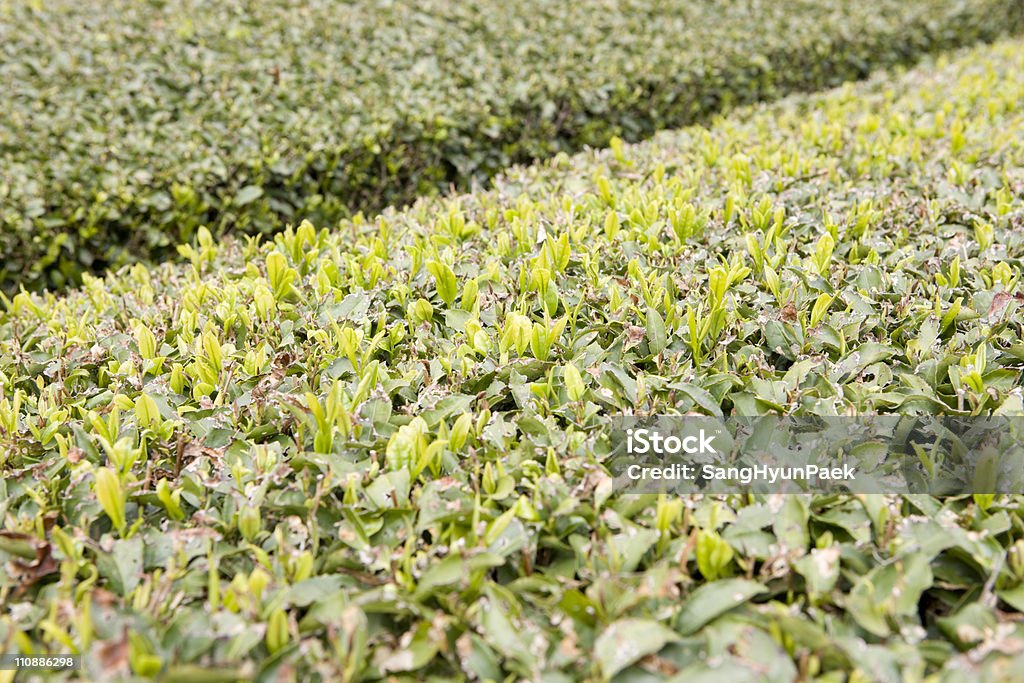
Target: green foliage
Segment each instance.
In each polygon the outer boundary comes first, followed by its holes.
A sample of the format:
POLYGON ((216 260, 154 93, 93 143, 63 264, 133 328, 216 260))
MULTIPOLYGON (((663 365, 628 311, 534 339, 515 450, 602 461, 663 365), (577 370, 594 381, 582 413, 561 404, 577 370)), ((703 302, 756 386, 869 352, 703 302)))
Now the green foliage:
MULTIPOLYGON (((862 77, 874 68, 906 63, 927 52, 993 37, 1024 26, 1024 13, 1018 0, 922 0, 746 2, 489 0, 463 3, 440 0, 413 2, 242 2, 49 0, 0 3, 0 40, 5 50, 0 75, 0 251, 0 289, 60 287, 82 283, 82 274, 136 260, 172 256, 174 244, 231 231, 265 235, 305 219, 332 228, 340 218, 489 178, 514 163, 609 143, 625 158, 624 142, 706 118, 720 109, 862 77)), ((683 200, 669 214, 675 236, 683 240, 700 231, 707 216, 683 200)), ((741 150, 729 149, 729 163, 741 188, 750 187, 752 170, 741 150)), ((453 239, 466 239, 484 223, 459 218, 443 224, 453 239)), ((968 144, 970 130, 953 120, 955 154, 968 144)), ((607 230, 615 231, 617 218, 608 217, 607 230)), ((765 216, 752 213, 755 229, 765 216)))
POLYGON ((1024 251, 1024 44, 1006 42, 869 82, 734 112, 714 123, 508 173, 494 188, 450 200, 431 199, 329 232, 303 224, 266 243, 197 237, 185 263, 129 267, 63 295, 19 293, 0 312, 0 639, 6 651, 82 653, 87 680, 155 676, 168 680, 360 679, 605 680, 679 676, 679 680, 916 680, 969 673, 976 680, 1021 680, 1024 594, 1024 498, 1015 494, 947 498, 825 495, 628 496, 617 490, 607 469, 609 424, 617 414, 1024 414, 1020 272, 1024 251))

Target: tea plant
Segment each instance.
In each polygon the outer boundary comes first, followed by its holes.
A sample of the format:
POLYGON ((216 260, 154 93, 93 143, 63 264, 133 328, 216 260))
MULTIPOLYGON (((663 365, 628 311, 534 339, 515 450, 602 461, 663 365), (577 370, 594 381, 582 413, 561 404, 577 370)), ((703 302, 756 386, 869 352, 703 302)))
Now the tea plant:
POLYGON ((267 240, 224 241, 200 234, 179 264, 128 267, 61 296, 20 293, 4 300, 0 324, 0 559, 0 639, 5 651, 83 653, 85 678, 368 680, 609 680, 1011 680, 1023 677, 1024 527, 1021 495, 930 496, 827 495, 625 496, 613 486, 607 467, 609 425, 617 414, 1023 414, 1021 261, 1024 248, 1024 44, 1004 42, 836 90, 737 111, 711 125, 663 133, 649 141, 512 170, 491 189, 343 222, 337 231, 302 223, 267 240))
MULTIPOLYGON (((376 2, 282 1, 3 0, 0 4, 0 93, 0 290, 59 288, 82 283, 82 274, 136 260, 173 257, 175 244, 192 241, 204 226, 217 238, 226 231, 266 235, 305 218, 329 228, 346 216, 410 200, 426 193, 485 180, 515 162, 606 144, 615 136, 636 140, 663 128, 694 123, 730 106, 831 85, 944 48, 986 40, 1024 27, 1024 12, 1018 0, 878 0, 872 3, 812 0, 755 3, 592 0, 558 3, 541 0, 376 2)), ((681 206, 673 228, 685 236, 693 221, 681 206)), ((739 156, 735 157, 737 178, 746 176, 739 156)))

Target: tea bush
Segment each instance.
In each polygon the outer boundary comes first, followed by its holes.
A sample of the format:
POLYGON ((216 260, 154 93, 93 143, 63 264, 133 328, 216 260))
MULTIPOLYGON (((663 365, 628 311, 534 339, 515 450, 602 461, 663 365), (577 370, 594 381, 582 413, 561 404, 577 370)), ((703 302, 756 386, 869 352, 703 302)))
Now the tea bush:
POLYGON ((19 293, 0 316, 0 478, 1 640, 7 651, 83 652, 86 678, 126 675, 183 680, 503 679, 861 681, 1020 679, 1024 660, 1024 496, 959 497, 844 495, 622 496, 606 469, 608 425, 616 414, 1022 414, 1021 260, 1024 253, 1024 43, 1003 42, 831 92, 738 110, 710 125, 656 135, 652 140, 513 170, 486 192, 430 200, 328 231, 305 222, 272 238, 219 242, 205 229, 183 253, 189 264, 129 267, 60 297, 19 293))
POLYGON ((487 0, 483 2, 329 2, 325 0, 200 3, 187 0, 0 2, 0 89, 4 94, 0 128, 0 287, 9 291, 78 284, 84 271, 167 254, 204 224, 216 237, 226 230, 266 234, 306 218, 326 227, 354 211, 376 209, 443 188, 484 180, 514 162, 607 143, 614 135, 635 140, 660 129, 691 123, 725 107, 862 77, 872 68, 903 63, 932 50, 989 39, 1024 24, 1020 0, 924 0, 749 2, 487 0))

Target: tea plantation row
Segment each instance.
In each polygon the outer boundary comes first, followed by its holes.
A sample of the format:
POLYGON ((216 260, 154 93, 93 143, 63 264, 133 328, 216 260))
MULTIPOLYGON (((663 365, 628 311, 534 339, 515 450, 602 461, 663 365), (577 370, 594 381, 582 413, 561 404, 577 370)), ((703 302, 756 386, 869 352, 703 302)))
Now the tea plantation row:
POLYGON ((927 52, 994 37, 1024 26, 1024 5, 1018 0, 923 0, 750 2, 633 0, 448 2, 306 1, 230 2, 52 0, 0 4, 0 249, 0 285, 6 292, 79 283, 83 272, 145 258, 164 257, 205 224, 216 237, 226 230, 267 234, 306 218, 326 227, 357 210, 374 210, 438 190, 483 180, 516 162, 607 143, 614 136, 635 140, 663 128, 691 123, 723 108, 864 76, 870 69, 907 62, 927 52))
POLYGON ((451 679, 616 680, 903 681, 940 673, 947 681, 1010 680, 1024 677, 1024 498, 848 495, 628 497, 612 486, 605 457, 611 416, 622 413, 856 414, 872 412, 1021 415, 1024 177, 1024 44, 1004 42, 869 82, 735 112, 705 128, 697 127, 509 173, 490 191, 431 201, 329 231, 305 223, 270 240, 219 243, 202 230, 182 265, 134 266, 61 297, 18 294, 0 318, 0 596, 0 641, 6 651, 83 652, 86 678, 126 675, 170 681, 296 677, 300 680, 451 679))

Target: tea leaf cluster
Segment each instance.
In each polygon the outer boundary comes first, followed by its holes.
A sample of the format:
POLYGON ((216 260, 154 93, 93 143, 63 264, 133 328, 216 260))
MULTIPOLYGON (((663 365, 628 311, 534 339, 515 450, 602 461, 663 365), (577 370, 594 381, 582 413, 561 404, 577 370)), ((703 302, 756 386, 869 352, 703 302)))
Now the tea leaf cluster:
POLYGON ((609 680, 1009 680, 1021 678, 1024 593, 1024 496, 998 494, 948 498, 825 495, 627 496, 616 490, 606 466, 609 424, 615 414, 1022 414, 1024 205, 1024 43, 1009 40, 824 93, 741 109, 712 123, 506 173, 489 191, 429 200, 330 230, 304 222, 267 240, 218 241, 205 229, 182 250, 186 263, 129 267, 61 296, 21 293, 6 301, 0 320, 0 550, 1 642, 24 651, 82 652, 87 675, 218 681, 295 675, 300 680, 609 680))

